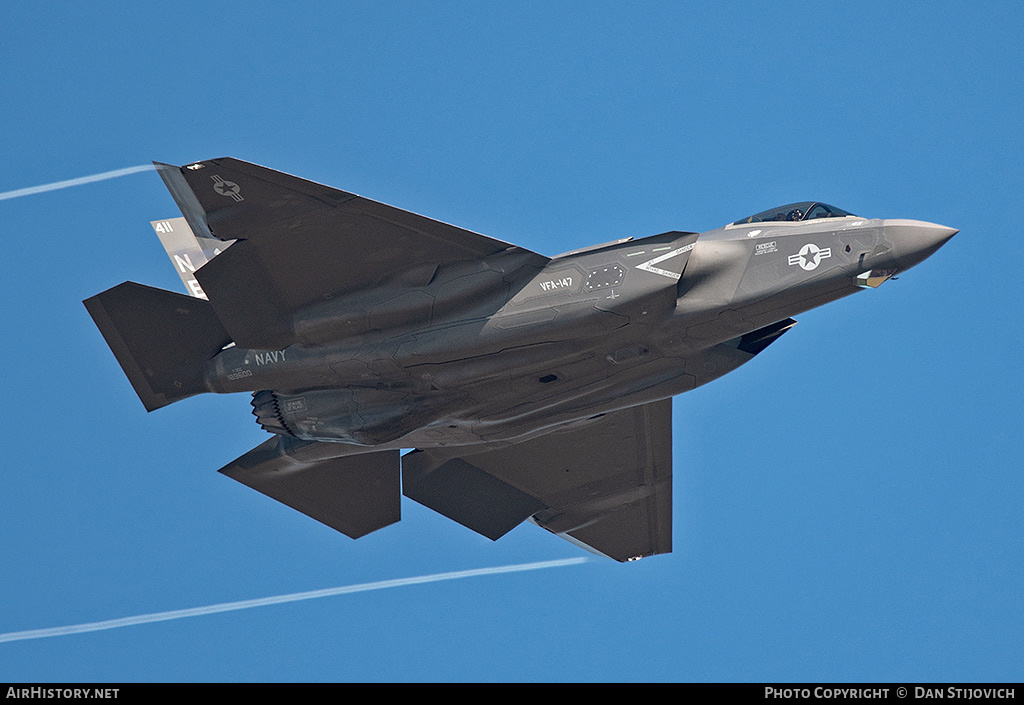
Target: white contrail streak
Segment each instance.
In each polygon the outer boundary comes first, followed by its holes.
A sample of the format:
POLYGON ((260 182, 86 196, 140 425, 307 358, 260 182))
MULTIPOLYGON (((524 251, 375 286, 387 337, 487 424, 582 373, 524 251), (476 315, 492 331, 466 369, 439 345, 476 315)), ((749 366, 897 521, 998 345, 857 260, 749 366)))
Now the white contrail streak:
POLYGON ((91 183, 156 169, 152 164, 131 167, 99 173, 87 176, 4 192, 0 192, 0 200, 4 200, 42 193, 91 183))
POLYGON ((585 557, 451 572, 366 583, 220 604, 140 615, 89 623, 0 634, 0 643, 7 642, 69 635, 185 618, 333 596, 465 578, 575 565, 590 561, 585 557))

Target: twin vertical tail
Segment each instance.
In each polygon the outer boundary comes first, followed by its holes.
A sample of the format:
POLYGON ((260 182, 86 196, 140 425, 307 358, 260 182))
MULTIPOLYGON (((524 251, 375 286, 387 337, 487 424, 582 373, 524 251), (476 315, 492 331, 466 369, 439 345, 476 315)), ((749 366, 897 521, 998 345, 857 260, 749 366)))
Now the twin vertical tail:
POLYGON ((181 217, 150 222, 184 284, 189 295, 204 299, 208 299, 195 276, 195 271, 222 252, 230 243, 213 238, 198 236, 194 234, 185 218, 181 217))
POLYGON ((208 391, 205 378, 207 362, 233 340, 214 311, 194 273, 232 243, 214 238, 206 227, 202 209, 177 168, 155 162, 158 172, 185 216, 151 222, 155 231, 183 282, 188 296, 131 282, 124 282, 83 302, 147 410, 151 411, 187 397, 208 391))

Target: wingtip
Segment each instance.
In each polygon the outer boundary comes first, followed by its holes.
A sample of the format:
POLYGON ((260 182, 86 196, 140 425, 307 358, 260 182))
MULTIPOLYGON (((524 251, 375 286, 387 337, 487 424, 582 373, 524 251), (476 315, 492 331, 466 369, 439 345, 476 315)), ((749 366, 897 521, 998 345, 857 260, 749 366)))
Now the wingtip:
POLYGON ((248 163, 233 157, 223 156, 220 157, 189 162, 183 165, 177 165, 154 161, 152 163, 156 169, 169 169, 178 170, 185 169, 198 170, 203 168, 208 165, 220 165, 224 163, 234 162, 244 164, 248 163))

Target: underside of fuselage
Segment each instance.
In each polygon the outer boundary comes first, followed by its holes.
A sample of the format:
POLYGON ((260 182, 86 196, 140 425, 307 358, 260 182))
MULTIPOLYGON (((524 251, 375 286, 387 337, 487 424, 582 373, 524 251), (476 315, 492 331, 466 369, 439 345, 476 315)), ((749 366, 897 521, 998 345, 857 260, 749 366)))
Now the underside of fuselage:
POLYGON ((152 222, 190 296, 127 282, 86 300, 86 306, 145 407, 150 411, 199 393, 251 393, 255 419, 271 434, 265 442, 220 469, 224 474, 353 538, 398 522, 403 494, 494 540, 527 519, 584 548, 622 561, 671 551, 672 469, 671 397, 707 383, 749 362, 794 325, 793 316, 890 279, 933 253, 957 231, 928 223, 863 219, 821 202, 791 203, 701 234, 676 230, 638 239, 627 238, 551 257, 342 191, 234 159, 215 159, 180 167, 156 165, 184 217, 152 222))

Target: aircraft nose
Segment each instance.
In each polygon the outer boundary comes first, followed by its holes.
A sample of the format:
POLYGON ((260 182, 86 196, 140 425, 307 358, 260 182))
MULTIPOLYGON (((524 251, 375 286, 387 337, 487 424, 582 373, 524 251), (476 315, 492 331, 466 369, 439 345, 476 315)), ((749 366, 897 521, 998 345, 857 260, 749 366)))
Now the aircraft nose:
POLYGON ((929 222, 910 220, 888 220, 885 225, 885 237, 893 244, 895 257, 901 269, 908 269, 925 260, 933 254, 960 230, 929 222))

